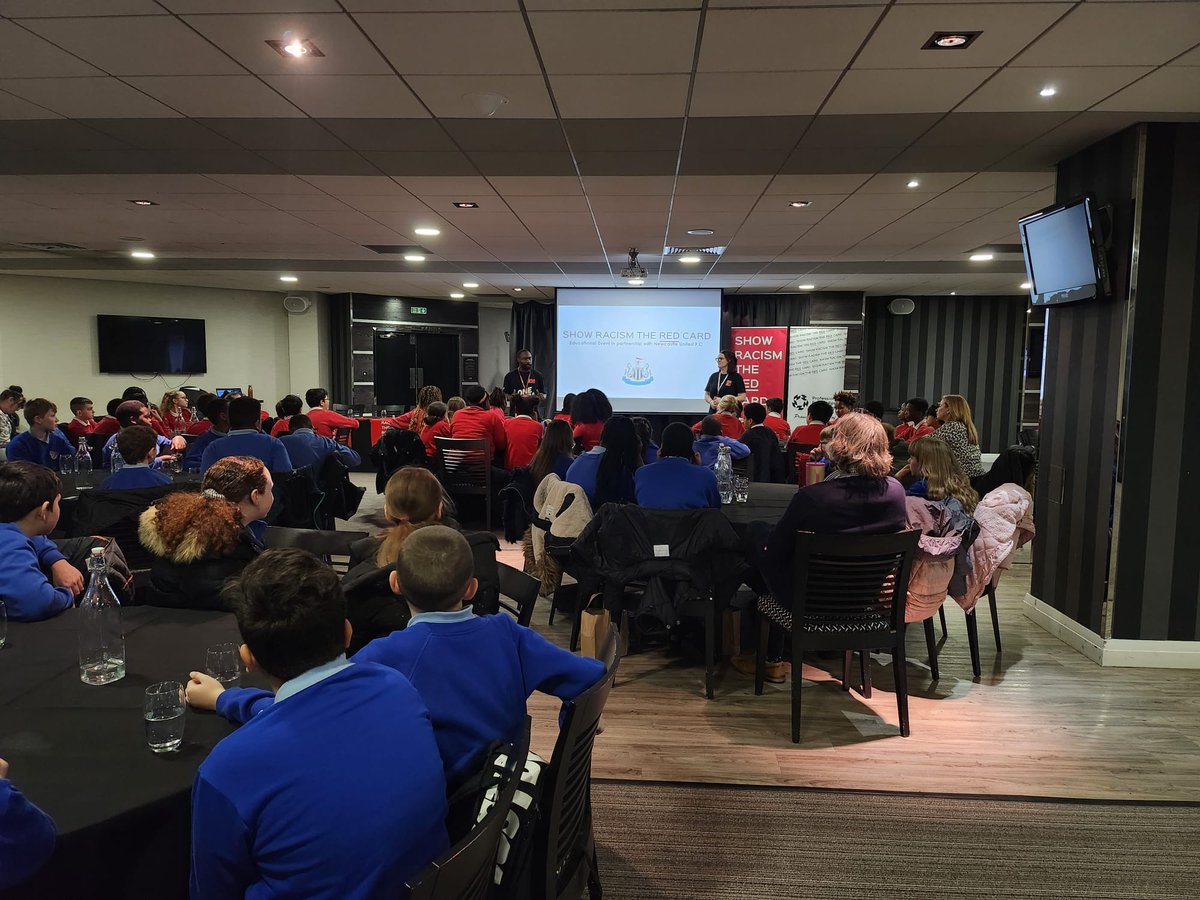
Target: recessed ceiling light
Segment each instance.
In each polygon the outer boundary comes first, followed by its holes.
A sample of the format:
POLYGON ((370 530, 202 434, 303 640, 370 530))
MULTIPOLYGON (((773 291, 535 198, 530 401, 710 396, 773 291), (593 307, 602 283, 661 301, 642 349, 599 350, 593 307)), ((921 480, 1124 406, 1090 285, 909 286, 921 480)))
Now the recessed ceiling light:
POLYGON ((957 292, 955 291, 951 291, 950 294, 950 296, 956 296, 957 292))
POLYGON ((279 277, 279 281, 291 283, 298 282, 298 277, 291 275, 283 275, 279 277))
POLYGON ((145 207, 160 205, 154 201, 141 199, 134 199, 129 201, 132 204, 145 207))
POLYGON ((145 250, 134 250, 130 252, 130 257, 138 259, 152 259, 156 258, 155 253, 145 250))
POLYGON ((692 229, 687 231, 687 235, 700 236, 707 236, 715 234, 714 229, 702 228, 692 229))
POLYGON ((908 181, 906 186, 911 189, 916 188, 920 186, 920 181, 914 178, 908 181))
POLYGON ((639 286, 644 284, 644 279, 638 278, 632 278, 627 280, 627 284, 631 286, 639 286))
POLYGON ((686 264, 693 264, 701 262, 701 257, 696 255, 686 255, 678 257, 678 262, 686 264))
POLYGON ((473 209, 478 208, 479 204, 475 202, 462 201, 458 202, 454 202, 453 206, 460 209, 473 209))
POLYGON ((440 229, 429 227, 415 228, 415 234, 423 236, 436 236, 440 234, 440 229))
POLYGON ((922 45, 922 49, 933 50, 961 50, 969 47, 982 32, 978 31, 966 31, 964 32, 936 32, 922 45))
POLYGON ((309 56, 314 57, 324 57, 325 55, 311 40, 301 39, 289 33, 285 33, 282 40, 266 40, 265 42, 284 58, 293 59, 309 56))
POLYGON ((794 208, 806 208, 811 206, 813 201, 809 200, 798 200, 789 202, 789 207, 794 208))
POLYGON ((814 290, 816 285, 811 284, 801 284, 797 287, 802 290, 814 290))
POLYGON ((475 282, 465 282, 461 285, 465 288, 470 289, 474 289, 479 287, 479 284, 475 282))
POLYGON ((461 292, 453 292, 449 295, 451 299, 464 299, 465 295, 461 292))
POLYGON ((1056 88, 1052 86, 1045 86, 1039 92, 1040 97, 1049 97, 1054 96, 1057 92, 1056 88))
POLYGON ((994 255, 990 253, 976 253, 970 255, 969 260, 977 262, 994 260, 994 255))
POLYGON ((1030 282, 1023 282, 1019 285, 1020 289, 1027 290, 1031 289, 1032 286, 1030 282))
POLYGON ((522 292, 524 288, 518 287, 514 287, 513 290, 515 292, 522 292))
POLYGON ((416 254, 405 254, 403 257, 404 260, 410 262, 421 262, 425 261, 426 257, 424 255, 416 254))

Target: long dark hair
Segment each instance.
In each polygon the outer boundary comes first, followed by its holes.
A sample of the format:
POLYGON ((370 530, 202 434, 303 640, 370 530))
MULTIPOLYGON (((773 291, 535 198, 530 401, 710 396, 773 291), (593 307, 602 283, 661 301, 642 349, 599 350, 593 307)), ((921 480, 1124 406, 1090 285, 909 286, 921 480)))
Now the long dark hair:
POLYGON ((730 349, 721 349, 720 353, 727 361, 727 373, 735 373, 738 371, 737 364, 737 357, 735 352, 730 349))
POLYGON ((647 418, 638 416, 630 418, 638 436, 644 460, 645 453, 653 443, 652 426, 650 422, 647 418))
POLYGON ((540 445, 529 465, 529 471, 536 487, 549 474, 553 472, 556 464, 562 455, 571 453, 573 445, 572 427, 565 420, 553 420, 547 425, 540 445))
POLYGON ((572 421, 576 424, 590 424, 608 421, 612 415, 612 407, 606 395, 598 389, 592 388, 578 394, 575 398, 571 411, 572 421))
POLYGON ((594 504, 598 507, 605 502, 631 500, 632 474, 643 464, 640 441, 632 420, 625 416, 613 416, 606 421, 599 441, 605 448, 598 469, 594 504))

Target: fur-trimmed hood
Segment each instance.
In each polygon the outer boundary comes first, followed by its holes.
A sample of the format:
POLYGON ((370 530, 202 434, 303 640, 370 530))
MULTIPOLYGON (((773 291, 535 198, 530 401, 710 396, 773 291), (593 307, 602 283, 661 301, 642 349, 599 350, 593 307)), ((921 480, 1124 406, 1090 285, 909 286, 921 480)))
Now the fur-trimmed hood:
POLYGON ((157 556, 179 564, 192 563, 207 557, 228 555, 223 551, 222 544, 204 536, 197 530, 189 530, 175 549, 173 553, 168 551, 166 544, 158 528, 158 506, 152 506, 144 511, 139 518, 139 540, 145 549, 157 556))

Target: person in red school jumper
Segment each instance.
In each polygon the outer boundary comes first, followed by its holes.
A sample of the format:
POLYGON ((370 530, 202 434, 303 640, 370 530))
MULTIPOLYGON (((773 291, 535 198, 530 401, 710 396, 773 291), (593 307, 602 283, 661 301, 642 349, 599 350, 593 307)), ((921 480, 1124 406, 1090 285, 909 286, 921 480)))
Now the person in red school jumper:
POLYGON ((577 395, 573 393, 569 393, 564 396, 562 410, 553 416, 553 420, 571 422, 571 412, 574 401, 577 395))
POLYGON ((116 410, 122 401, 118 398, 114 398, 106 403, 106 409, 107 415, 96 423, 92 433, 97 435, 110 436, 117 433, 120 429, 120 425, 116 418, 116 410))
POLYGON ((396 428, 421 432, 425 425, 425 419, 429 408, 432 404, 443 400, 440 388, 435 385, 425 385, 418 390, 415 408, 398 416, 383 419, 381 425, 382 429, 396 428))
POLYGON ((571 409, 571 420, 573 424, 573 435, 579 452, 583 453, 588 452, 599 444, 605 423, 612 415, 612 406, 606 395, 598 389, 591 388, 577 395, 571 409))
MULTIPOLYGON (((746 430, 744 425, 738 415, 739 402, 736 395, 724 395, 719 399, 714 417, 720 422, 722 435, 735 440, 739 439, 746 430)), ((692 429, 695 434, 700 433, 703 420, 694 425, 692 429)))
POLYGON ((301 414, 303 405, 302 399, 298 395, 290 394, 283 397, 277 405, 276 410, 278 417, 270 432, 270 436, 275 437, 290 433, 290 417, 301 414))
POLYGON ((796 427, 789 437, 789 442, 816 446, 820 441, 821 431, 828 425, 833 413, 833 406, 825 400, 817 400, 810 404, 807 411, 807 423, 796 427))
POLYGON ((478 384, 472 384, 465 389, 464 396, 467 405, 456 413, 451 422, 451 437, 458 439, 485 438, 491 442, 493 454, 501 458, 507 447, 507 437, 502 420, 494 415, 488 404, 488 396, 486 390, 478 384))
POLYGON ((494 387, 489 395, 489 401, 490 411, 503 423, 507 417, 508 399, 503 389, 499 387, 494 387))
POLYGON ((440 401, 432 401, 426 408, 422 427, 420 431, 420 438, 425 447, 427 459, 431 460, 437 457, 439 451, 436 444, 436 437, 451 437, 451 424, 447 414, 448 410, 447 404, 440 401))
POLYGON ((534 418, 538 407, 538 399, 532 396, 517 394, 512 400, 515 416, 504 420, 504 427, 508 443, 504 468, 511 469, 528 465, 536 453, 544 434, 543 424, 534 418))
POLYGON ((185 433, 195 418, 188 406, 189 402, 186 394, 181 391, 168 391, 163 395, 159 410, 161 419, 167 431, 172 435, 179 433, 185 433))
POLYGON ((933 434, 936 429, 925 421, 929 411, 929 402, 922 398, 913 398, 906 401, 899 410, 899 417, 902 423, 895 428, 895 437, 910 443, 918 438, 933 434))
POLYGON ((791 429, 783 415, 785 404, 783 398, 775 397, 766 399, 764 404, 767 410, 767 416, 764 425, 773 431, 781 442, 786 442, 789 438, 791 429))
POLYGON ((94 405, 92 400, 84 397, 71 398, 70 407, 73 417, 71 421, 66 424, 66 429, 73 443, 77 443, 81 437, 95 433, 98 423, 94 416, 94 405))
POLYGON ((360 425, 358 420, 340 414, 330 409, 330 402, 327 391, 322 388, 312 388, 306 391, 305 399, 310 408, 308 416, 312 423, 315 432, 322 437, 335 438, 337 428, 347 428, 355 431, 360 425))

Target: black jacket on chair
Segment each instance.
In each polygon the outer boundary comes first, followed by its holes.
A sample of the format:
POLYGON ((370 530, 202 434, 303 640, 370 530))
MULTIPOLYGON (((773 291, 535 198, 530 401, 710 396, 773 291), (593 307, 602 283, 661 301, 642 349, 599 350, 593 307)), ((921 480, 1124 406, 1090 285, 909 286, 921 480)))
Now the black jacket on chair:
POLYGON ((750 477, 753 482, 784 483, 786 475, 785 459, 779 445, 778 437, 771 429, 764 426, 754 426, 742 434, 739 441, 751 449, 750 464, 750 477))

